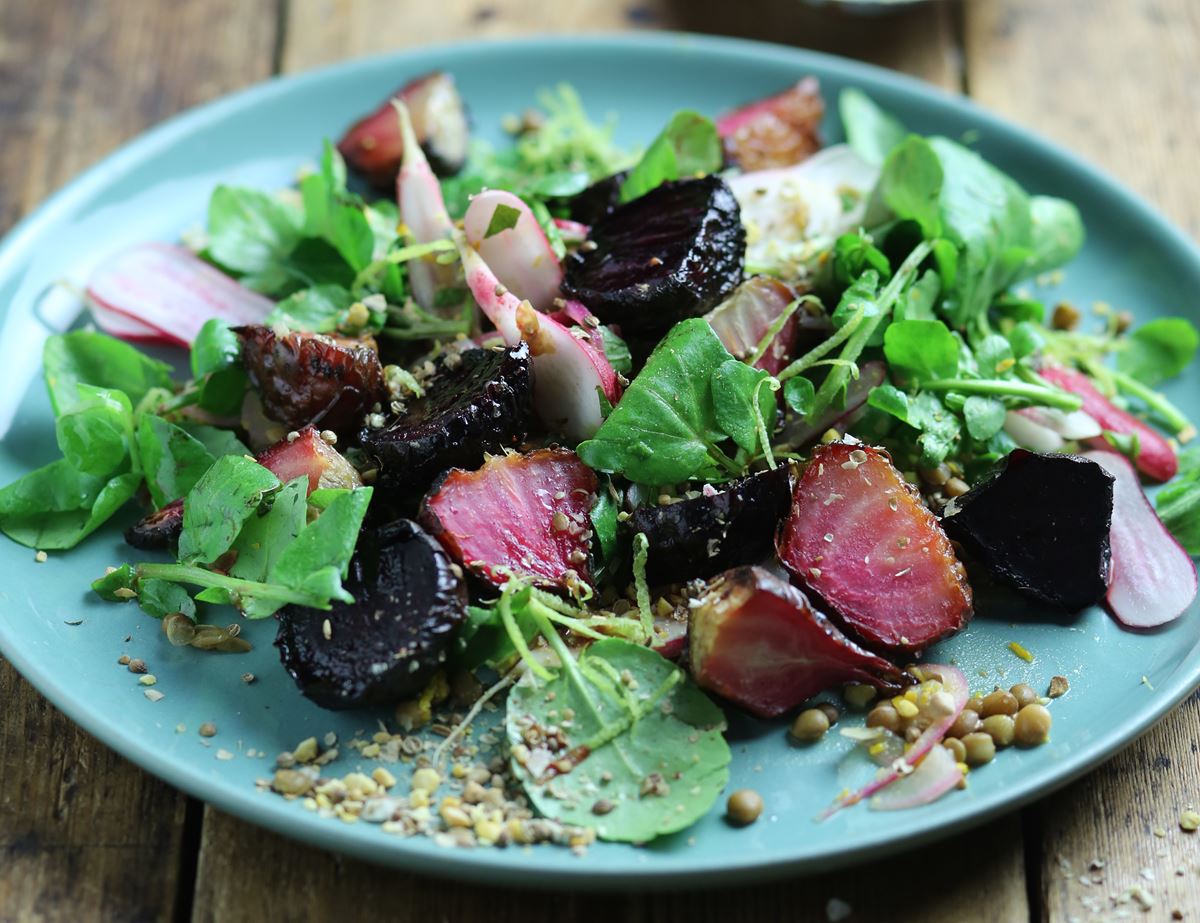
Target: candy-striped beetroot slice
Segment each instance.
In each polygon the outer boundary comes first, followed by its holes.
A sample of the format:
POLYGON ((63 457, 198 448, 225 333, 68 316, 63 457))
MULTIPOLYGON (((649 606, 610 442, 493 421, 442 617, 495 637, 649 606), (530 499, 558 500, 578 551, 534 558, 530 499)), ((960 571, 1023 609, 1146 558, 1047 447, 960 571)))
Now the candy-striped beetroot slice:
POLYGON ((972 597, 966 574, 942 528, 913 488, 904 481, 884 450, 844 443, 820 446, 794 488, 791 513, 777 542, 781 561, 807 587, 824 599, 853 633, 872 646, 916 652, 964 627, 972 609, 972 597))

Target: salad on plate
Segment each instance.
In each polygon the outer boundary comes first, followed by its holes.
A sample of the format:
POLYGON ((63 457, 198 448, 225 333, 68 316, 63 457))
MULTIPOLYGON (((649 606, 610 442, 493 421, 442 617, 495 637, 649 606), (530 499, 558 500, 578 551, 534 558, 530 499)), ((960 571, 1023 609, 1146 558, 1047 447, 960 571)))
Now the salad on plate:
MULTIPOLYGON (((812 77, 717 117, 680 110, 641 151, 623 151, 567 85, 505 122, 513 143, 500 151, 472 139, 467 110, 450 73, 420 75, 351 126, 289 189, 215 188, 203 231, 114 253, 88 278, 83 299, 93 323, 47 340, 43 367, 62 458, 0 489, 0 530, 40 554, 69 549, 137 505, 144 514, 127 529, 128 560, 94 576, 94 593, 159 618, 167 644, 223 653, 249 650, 238 620, 275 619, 280 660, 302 694, 324 709, 391 708, 398 728, 356 743, 366 757, 388 750, 415 769, 402 785, 386 768, 330 780, 315 738, 281 756, 269 788, 318 812, 471 844, 643 842, 690 827, 721 798, 729 778, 728 709, 785 723, 796 746, 817 746, 834 725, 858 743, 862 788, 836 793, 818 821, 864 800, 876 810, 910 809, 947 796, 1006 747, 1043 744, 1067 680, 974 691, 958 666, 924 661, 929 647, 969 627, 984 592, 1022 601, 1030 618, 1077 613, 1099 603, 1129 630, 1149 630, 1182 616, 1196 595, 1200 529, 1200 463, 1193 425, 1157 388, 1192 362, 1200 336, 1189 319, 1164 316, 1135 327, 1122 311, 1036 301, 1026 286, 1052 284, 1084 243, 1083 221, 1071 202, 1029 192, 959 139, 916 135, 853 88, 837 99, 846 142, 826 144, 822 90, 812 77), (185 372, 144 350, 175 347, 185 372), (834 696, 867 716, 851 728, 834 696)), ((764 809, 753 790, 728 796, 728 820, 751 824, 764 809)))

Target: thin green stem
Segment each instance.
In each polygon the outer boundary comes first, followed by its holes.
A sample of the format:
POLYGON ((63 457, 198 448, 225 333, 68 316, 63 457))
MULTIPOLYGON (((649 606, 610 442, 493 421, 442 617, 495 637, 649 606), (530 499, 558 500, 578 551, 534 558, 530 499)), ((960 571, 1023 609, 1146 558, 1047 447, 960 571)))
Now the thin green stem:
POLYGON ((865 319, 866 308, 862 307, 850 317, 844 325, 826 340, 816 346, 807 353, 791 363, 781 371, 777 377, 779 381, 783 382, 801 373, 814 365, 827 354, 847 340, 852 336, 865 319))
POLYGON ((316 608, 329 609, 329 603, 278 584, 271 584, 231 577, 191 565, 173 564, 145 563, 137 565, 138 576, 143 579, 160 579, 172 582, 190 584, 203 587, 221 588, 240 595, 316 608))
POLYGON ((771 323, 751 354, 744 361, 751 366, 755 366, 765 354, 770 345, 802 304, 809 302, 820 304, 818 299, 811 295, 806 295, 792 301, 778 317, 771 323))
POLYGON ((1058 389, 1015 380, 979 379, 937 379, 921 382, 921 387, 926 390, 946 392, 951 391, 966 394, 1019 398, 1035 405, 1052 407, 1068 411, 1078 410, 1082 405, 1082 400, 1078 396, 1058 389))
POLYGON ((1117 370, 1107 369, 1109 375, 1120 391, 1138 398, 1167 424, 1173 433, 1177 435, 1189 432, 1194 433, 1195 429, 1190 420, 1173 404, 1165 396, 1125 373, 1117 370))

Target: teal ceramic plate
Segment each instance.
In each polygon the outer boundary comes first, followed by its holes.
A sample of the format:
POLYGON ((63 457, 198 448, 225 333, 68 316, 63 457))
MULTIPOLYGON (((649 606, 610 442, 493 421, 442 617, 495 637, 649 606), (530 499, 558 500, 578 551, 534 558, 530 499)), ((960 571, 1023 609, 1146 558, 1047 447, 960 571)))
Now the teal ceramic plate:
MULTIPOLYGON (((1012 751, 971 777, 971 787, 918 810, 880 814, 860 806, 818 826, 812 818, 840 789, 869 777, 869 767, 842 758, 850 743, 836 735, 809 750, 788 746, 782 726, 735 720, 731 787, 752 786, 763 794, 767 813, 750 829, 732 830, 715 810, 692 830, 645 848, 599 844, 582 859, 555 848, 446 850, 424 839, 400 840, 369 824, 343 825, 254 788, 256 779, 270 774, 272 756, 312 734, 372 732, 377 715, 326 713, 302 699, 276 661, 271 623, 246 626, 256 650, 245 656, 207 656, 167 646, 156 623, 132 608, 101 603, 87 592, 88 581, 131 553, 119 536, 125 521, 94 536, 77 550, 35 565, 33 552, 0 539, 0 651, 54 703, 97 738, 168 782, 239 817, 324 847, 407 869, 474 880, 557 887, 713 884, 828 868, 939 837, 1043 795, 1110 756, 1150 726, 1200 682, 1200 619, 1195 609, 1161 632, 1124 632, 1098 609, 1065 624, 1031 622, 1015 607, 1004 620, 980 620, 931 656, 958 661, 978 687, 1027 681, 1043 688, 1053 673, 1070 677, 1071 693, 1055 703, 1053 741, 1032 751, 1012 751), (117 659, 123 653, 147 659, 166 698, 153 704, 117 659), (205 747, 196 729, 211 719, 220 734, 205 747), (1008 651, 1017 640, 1037 657, 1028 665, 1008 651), (239 679, 248 670, 260 677, 252 686, 239 679), (217 760, 218 746, 235 757, 217 760)), ((847 61, 768 45, 677 35, 620 36, 450 46, 361 61, 289 79, 275 80, 171 120, 85 173, 12 231, 0 252, 0 433, 0 483, 57 457, 51 415, 36 368, 45 329, 73 321, 45 291, 57 279, 83 276, 89 266, 130 241, 173 237, 203 221, 207 196, 217 182, 283 186, 319 154, 320 144, 410 76, 439 67, 455 73, 479 131, 498 140, 500 116, 521 109, 552 81, 571 80, 593 114, 618 113, 621 140, 643 144, 678 107, 714 112, 775 90, 805 73, 818 74, 830 100, 847 84, 861 87, 918 131, 977 137, 979 149, 1032 190, 1065 196, 1080 205, 1091 237, 1055 295, 1086 304, 1101 299, 1139 315, 1197 312, 1200 254, 1184 237, 1123 188, 1073 156, 964 102, 903 77, 847 61)), ((1200 373, 1194 368, 1167 390, 1184 409, 1200 416, 1200 373)), ((335 768, 349 772, 355 761, 345 756, 335 768)))

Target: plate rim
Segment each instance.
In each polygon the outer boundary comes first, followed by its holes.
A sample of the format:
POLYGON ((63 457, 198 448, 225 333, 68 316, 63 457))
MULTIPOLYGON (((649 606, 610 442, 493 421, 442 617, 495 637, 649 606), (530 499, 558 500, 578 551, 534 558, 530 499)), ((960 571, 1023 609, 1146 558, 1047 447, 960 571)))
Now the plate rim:
MULTIPOLYGON (((898 838, 894 833, 857 837, 851 846, 829 848, 818 856, 703 859, 685 869, 627 863, 617 868, 599 864, 546 872, 531 859, 527 868, 492 860, 488 850, 442 852, 400 840, 384 848, 339 826, 281 810, 252 790, 241 791, 204 773, 190 760, 165 756, 132 736, 125 736, 109 717, 92 712, 55 680, 54 671, 24 653, 17 633, 0 621, 0 652, 34 688, 87 733, 160 780, 221 810, 282 835, 375 864, 438 877, 547 889, 598 890, 618 878, 631 888, 709 887, 833 869, 952 835, 1018 808, 1061 788, 1112 757, 1147 732, 1200 683, 1200 660, 1194 646, 1139 716, 1098 736, 1064 758, 1052 782, 1036 784, 1020 780, 978 808, 938 825, 916 823, 911 834, 898 838)), ((42 232, 107 183, 112 173, 131 167, 187 134, 286 93, 296 92, 345 72, 395 63, 399 67, 412 56, 507 47, 517 53, 570 44, 583 53, 621 54, 630 48, 688 52, 728 59, 765 59, 800 69, 815 66, 845 82, 884 83, 954 116, 972 119, 979 128, 1000 133, 1023 148, 1054 159, 1162 233, 1200 272, 1200 247, 1172 221, 1113 176, 1072 151, 986 109, 968 98, 899 72, 831 54, 755 40, 672 31, 606 32, 567 36, 551 34, 437 43, 348 59, 293 74, 275 75, 176 114, 135 136, 68 181, 12 226, 0 242, 0 278, 8 277, 42 232)))

